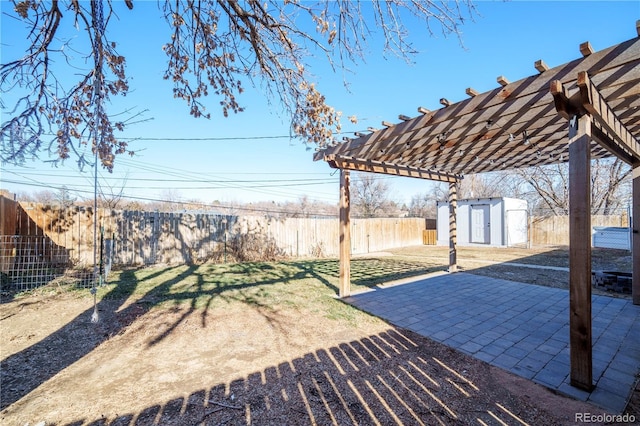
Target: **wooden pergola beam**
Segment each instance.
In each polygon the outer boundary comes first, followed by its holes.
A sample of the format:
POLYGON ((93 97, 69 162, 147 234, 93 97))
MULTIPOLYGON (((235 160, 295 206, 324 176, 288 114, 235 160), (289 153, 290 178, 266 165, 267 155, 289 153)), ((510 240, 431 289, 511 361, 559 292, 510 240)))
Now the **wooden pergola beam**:
POLYGON ((577 83, 579 90, 570 97, 564 84, 558 80, 551 81, 550 92, 553 97, 556 110, 558 114, 568 120, 575 115, 590 114, 594 119, 591 123, 591 137, 612 154, 631 165, 636 159, 640 160, 640 146, 631 133, 618 118, 585 72, 579 72, 577 83))
POLYGON ((575 115, 570 122, 569 131, 569 206, 570 228, 569 275, 570 304, 569 308, 570 316, 570 377, 571 385, 590 392, 593 388, 592 344, 591 261, 590 163, 590 141, 591 117, 587 114, 579 118, 575 115))
POLYGON ((577 83, 579 90, 581 106, 593 116, 595 120, 605 128, 612 138, 611 143, 616 145, 612 149, 624 152, 640 161, 640 145, 633 135, 618 118, 589 77, 586 71, 580 71, 578 75, 577 83))
POLYGON ((518 113, 529 110, 532 105, 547 105, 547 100, 543 94, 552 80, 559 80, 565 83, 572 83, 579 71, 588 71, 596 84, 602 84, 601 91, 606 95, 611 85, 616 84, 615 98, 619 97, 619 85, 626 85, 632 92, 637 85, 637 64, 636 59, 640 54, 640 37, 622 43, 545 71, 537 75, 528 77, 510 84, 469 98, 454 105, 434 111, 419 109, 422 115, 367 136, 319 152, 314 156, 314 160, 321 160, 328 154, 349 155, 362 158, 364 154, 361 149, 370 149, 375 152, 382 145, 389 147, 408 141, 422 138, 427 134, 437 131, 436 126, 454 130, 458 125, 463 126, 473 119, 482 120, 511 111, 518 113))
POLYGON ((496 80, 500 85, 500 86, 504 87, 510 84, 509 80, 506 77, 501 75, 502 76, 498 76, 496 80))
POLYGON ((350 281, 351 238, 350 226, 350 172, 347 170, 340 170, 340 181, 339 234, 340 238, 339 243, 339 252, 340 257, 339 264, 339 298, 350 296, 351 292, 350 281))
POLYGON ((632 262, 632 296, 633 304, 640 305, 640 161, 634 163, 632 166, 632 219, 631 234, 632 262))
POLYGON ((473 97, 477 96, 479 93, 478 91, 470 87, 466 89, 465 92, 468 96, 473 97))
POLYGON ((449 268, 448 270, 450 273, 457 272, 457 202, 458 198, 457 194, 458 186, 458 182, 454 183, 449 183, 448 206, 449 204, 449 268))
POLYGON ((534 64, 535 69, 540 73, 542 73, 549 70, 549 68, 547 64, 541 59, 537 61, 534 64))
POLYGON ((586 57, 594 53, 595 51, 589 41, 585 41, 587 42, 582 43, 579 48, 581 53, 584 57, 586 57))
POLYGON ((442 182, 454 183, 461 180, 463 176, 434 171, 426 170, 410 167, 384 163, 371 160, 363 160, 350 157, 335 155, 327 155, 324 160, 332 167, 343 170, 351 170, 355 171, 377 173, 430 180, 442 182))
POLYGON ((561 116, 569 121, 572 117, 585 112, 580 110, 578 104, 575 100, 570 99, 567 89, 560 80, 553 80, 550 84, 550 92, 553 97, 556 112, 561 116))
POLYGON ((626 150, 622 149, 620 145, 616 144, 611 137, 609 132, 602 128, 601 124, 594 121, 592 123, 591 135, 594 140, 611 154, 629 164, 634 164, 634 157, 626 150))

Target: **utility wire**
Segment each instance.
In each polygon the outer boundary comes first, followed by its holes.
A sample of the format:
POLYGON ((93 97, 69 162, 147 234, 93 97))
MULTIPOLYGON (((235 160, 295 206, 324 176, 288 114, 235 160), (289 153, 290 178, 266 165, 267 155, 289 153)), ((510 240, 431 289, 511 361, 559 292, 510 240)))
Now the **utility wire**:
MULTIPOLYGON (((237 185, 226 185, 222 184, 217 186, 132 186, 127 186, 123 189, 132 190, 138 190, 142 189, 153 190, 226 190, 231 189, 255 192, 262 192, 269 195, 278 195, 280 194, 291 197, 296 195, 289 192, 264 191, 265 188, 292 188, 314 186, 332 184, 331 182, 318 183, 312 182, 306 183, 278 184, 253 185, 249 186, 237 185)), ((62 187, 79 192, 84 192, 82 188, 93 188, 93 184, 88 183, 82 184, 74 184, 71 186, 61 183, 45 185, 33 179, 14 173, 13 174, 26 180, 22 181, 9 179, 1 179, 0 182, 3 182, 27 186, 34 186, 57 189, 62 187)), ((313 201, 333 202, 335 197, 318 197, 319 192, 315 191, 313 201)), ((109 191, 113 192, 113 186, 107 185, 109 189, 105 189, 104 184, 99 181, 98 185, 102 193, 106 195, 109 191)))
MULTIPOLYGON (((223 182, 232 183, 254 183, 293 182, 316 182, 335 183, 338 181, 337 177, 314 178, 294 179, 257 179, 249 180, 243 179, 241 180, 227 179, 223 182)), ((126 177, 126 180, 131 181, 166 182, 192 182, 205 183, 209 182, 214 183, 220 178, 201 179, 187 178, 174 179, 160 178, 146 178, 126 177)), ((33 175, 43 177, 54 177, 74 179, 83 179, 88 176, 82 174, 78 175, 68 175, 56 173, 44 173, 29 171, 22 171, 18 174, 16 171, 7 170, 7 172, 22 176, 33 175)), ((261 173, 257 172, 251 173, 245 173, 241 172, 235 173, 229 173, 225 172, 225 174, 260 175, 306 175, 303 173, 261 173)), ((106 175, 102 174, 101 179, 105 181, 116 180, 123 180, 125 177, 119 177, 111 175, 106 175)), ((394 179, 396 176, 382 175, 376 175, 371 179, 376 180, 385 180, 394 179)), ((321 175, 326 176, 326 173, 307 173, 314 175, 321 175)))
MULTIPOLYGON (((334 183, 338 182, 336 178, 309 178, 305 179, 264 179, 242 180, 226 180, 227 183, 257 183, 295 182, 304 183, 302 182, 334 183)), ((203 179, 183 178, 179 179, 155 178, 142 178, 128 177, 128 181, 162 182, 184 182, 207 183, 216 183, 215 179, 203 179)), ((12 171, 7 172, 22 176, 29 175, 34 175, 42 177, 78 178, 82 179, 86 176, 80 175, 65 175, 53 173, 21 172, 19 173, 12 171)), ((116 180, 120 180, 125 179, 119 177, 106 175, 100 178, 105 181, 116 180)))
MULTIPOLYGON (((161 174, 163 178, 138 178, 127 176, 120 178, 100 172, 100 184, 101 192, 105 192, 102 181, 113 190, 106 182, 118 180, 129 182, 158 182, 159 184, 177 182, 200 183, 208 183, 213 186, 170 186, 153 187, 147 186, 142 187, 127 186, 126 189, 150 189, 203 190, 235 189, 281 197, 294 197, 307 196, 309 192, 297 190, 297 187, 316 185, 337 184, 337 179, 332 176, 322 179, 273 179, 249 180, 231 179, 222 176, 208 175, 203 180, 203 173, 187 171, 124 158, 120 158, 120 163, 139 171, 161 174), (264 183, 260 185, 246 185, 253 183, 264 183), (287 191, 280 191, 276 189, 287 189, 287 191), (175 177, 171 180, 165 176, 175 177), (272 183, 284 182, 281 184, 272 184, 272 183)), ((41 177, 58 177, 70 179, 83 178, 89 186, 89 176, 85 174, 71 176, 56 174, 25 171, 21 174, 11 171, 7 171, 17 176, 37 182, 24 176, 29 175, 41 177)), ((335 197, 332 193, 322 193, 314 191, 314 199, 318 201, 334 201, 335 197)), ((377 176, 373 178, 377 180, 386 179, 392 179, 392 176, 377 176)), ((23 182, 13 181, 9 183, 29 185, 23 182)), ((276 175, 288 173, 268 173, 268 175, 276 175)), ((327 175, 322 173, 312 173, 316 175, 327 175)), ((226 139, 224 138, 203 138, 207 139, 226 139)), ((265 136, 265 138, 273 138, 276 136, 265 136)), ((298 173, 290 173, 287 175, 295 175, 298 173)), ((264 175, 261 173, 252 173, 258 175, 264 175)), ((77 184, 73 186, 83 186, 77 184)))
MULTIPOLYGON (((233 188, 241 190, 257 189, 262 188, 286 188, 304 186, 313 186, 320 185, 335 184, 335 182, 325 182, 305 182, 282 184, 270 184, 246 186, 241 185, 231 186, 173 186, 169 187, 165 186, 131 186, 127 185, 125 189, 148 189, 153 190, 157 189, 164 190, 162 189, 189 190, 220 190, 233 188)), ((74 184, 74 187, 93 187, 93 185, 74 184)), ((2 180, 10 183, 21 184, 20 182, 15 181, 2 180)), ((16 174, 17 176, 26 178, 26 177, 16 174)), ((205 183, 210 181, 201 181, 205 183)), ((234 182, 238 184, 242 182, 234 182)))
MULTIPOLYGON (((150 165, 145 167, 141 167, 137 164, 134 164, 135 167, 167 176, 165 175, 190 179, 199 178, 202 174, 185 172, 184 170, 171 168, 170 167, 150 165)), ((262 189, 256 188, 253 189, 249 188, 248 191, 270 195, 283 196, 288 197, 297 195, 295 193, 270 190, 266 191, 262 189)), ((226 184, 224 183, 230 179, 218 176, 209 175, 212 179, 217 181, 220 186, 225 186, 228 188, 235 189, 233 185, 226 184)), ((305 195, 307 194, 298 192, 297 196, 305 195)), ((325 195, 329 196, 331 195, 327 194, 325 195)))
MULTIPOLYGON (((248 211, 265 213, 292 214, 291 211, 279 209, 268 209, 252 207, 240 205, 234 206, 235 205, 214 204, 196 201, 196 202, 159 199, 155 198, 131 196, 123 195, 121 198, 125 199, 142 201, 167 203, 190 206, 196 205, 214 209, 236 210, 243 211, 248 211)), ((33 183, 24 185, 42 187, 52 189, 61 190, 64 188, 40 183, 33 183)), ((80 193, 93 194, 93 191, 72 189, 66 188, 69 192, 80 193)), ((314 213, 313 216, 324 217, 336 217, 337 214, 314 213)), ((13 183, 17 183, 10 180, 3 180, 4 182, 13 183)))
MULTIPOLYGON (((135 141, 223 141, 221 142, 228 141, 261 140, 284 139, 295 139, 299 136, 291 135, 260 135, 258 136, 244 136, 222 137, 146 137, 142 136, 138 137, 116 137, 120 140, 135 141)), ((345 135, 352 135, 356 132, 350 131, 343 132, 335 132, 332 134, 336 136, 345 135)), ((49 133, 44 133, 43 136, 56 136, 55 134, 49 133)), ((361 132, 366 132, 369 130, 361 130, 361 132)))

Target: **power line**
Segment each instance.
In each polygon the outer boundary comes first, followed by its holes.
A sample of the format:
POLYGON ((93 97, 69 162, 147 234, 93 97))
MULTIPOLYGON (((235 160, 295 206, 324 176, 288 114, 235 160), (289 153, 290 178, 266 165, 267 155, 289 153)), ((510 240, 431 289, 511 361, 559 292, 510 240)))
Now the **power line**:
MULTIPOLYGON (((319 178, 289 179, 272 179, 236 180, 219 177, 208 179, 197 179, 191 178, 173 179, 161 178, 163 179, 153 178, 119 177, 102 174, 101 179, 105 181, 121 180, 132 181, 165 182, 181 182, 214 183, 219 181, 216 179, 224 179, 224 183, 264 183, 287 182, 314 182, 335 183, 339 180, 337 177, 319 178)), ((83 179, 89 177, 88 175, 68 175, 56 173, 46 173, 27 171, 22 171, 19 173, 7 169, 7 172, 20 176, 31 175, 42 177, 54 177, 74 179, 83 179)), ((225 174, 238 175, 265 175, 269 176, 276 175, 319 175, 326 176, 326 173, 286 173, 270 172, 266 173, 254 172, 225 172, 225 174)), ((385 180, 394 179, 396 176, 380 175, 372 176, 372 180, 385 180)))
MULTIPOLYGON (((234 180, 219 176, 212 175, 206 176, 209 179, 202 179, 204 173, 198 172, 188 172, 184 170, 137 161, 133 161, 126 159, 121 159, 121 163, 136 170, 140 170, 161 175, 163 178, 154 180, 159 183, 170 182, 165 176, 171 176, 183 179, 185 181, 196 181, 212 183, 220 188, 235 189, 264 194, 271 196, 286 197, 293 197, 306 196, 307 192, 296 191, 295 186, 288 186, 289 192, 273 190, 284 185, 241 186, 236 185, 234 180)), ((326 201, 334 201, 334 194, 324 193, 324 198, 322 193, 314 192, 314 198, 318 199, 322 198, 326 201)), ((101 172, 100 178, 105 180, 118 179, 101 172)), ((78 178, 84 179, 88 181, 88 175, 82 175, 73 176, 73 179, 78 178)), ((126 177, 119 178, 124 181, 132 181, 137 178, 130 178, 126 177)), ((30 174, 41 176, 35 172, 30 174)), ((185 188, 183 189, 198 189, 198 188, 185 188)), ((172 189, 164 187, 160 189, 172 189)), ((289 179, 287 181, 291 182, 293 180, 289 179)))
MULTIPOLYGON (((126 185, 126 189, 133 190, 143 189, 154 190, 164 190, 168 189, 181 190, 212 190, 235 189, 269 194, 282 195, 272 191, 262 191, 266 188, 285 188, 289 189, 303 186, 334 185, 338 182, 336 179, 274 179, 252 180, 236 180, 226 179, 222 180, 210 179, 196 179, 189 177, 179 179, 137 178, 123 177, 125 178, 118 178, 101 174, 100 179, 113 191, 113 185, 109 185, 108 181, 114 181, 121 180, 124 182, 144 182, 171 183, 175 182, 192 183, 208 183, 213 186, 173 186, 169 187, 165 186, 136 186, 126 185), (247 185, 252 183, 257 185, 247 185)), ((36 182, 25 175, 32 175, 40 177, 59 177, 63 178, 84 179, 88 182, 84 185, 75 183, 72 185, 77 188, 88 187, 92 187, 95 185, 89 182, 89 176, 81 175, 63 175, 47 173, 27 172, 18 173, 14 171, 7 171, 12 174, 36 182)), ((322 197, 325 201, 329 200, 333 202, 334 198, 331 194, 324 194, 328 197, 322 197)), ((376 180, 389 179, 392 177, 386 176, 375 176, 376 180)), ((17 181, 8 181, 7 182, 26 185, 28 183, 17 181)), ((289 196, 294 194, 288 193, 284 194, 289 196)), ((316 191, 315 196, 320 195, 316 191)), ((182 173, 175 175, 180 176, 182 173)))
MULTIPOLYGON (((334 183, 338 181, 333 177, 330 181, 326 178, 321 179, 317 178, 312 179, 266 179, 244 180, 225 180, 226 183, 270 183, 285 182, 289 183, 294 182, 305 183, 311 183, 315 182, 320 183, 334 183)), ((194 179, 190 178, 174 179, 140 178, 122 177, 124 178, 110 176, 102 176, 101 179, 106 181, 113 180, 141 181, 152 182, 183 182, 206 183, 215 183, 215 179, 194 179)), ((13 171, 7 171, 10 173, 21 176, 29 175, 33 175, 41 177, 78 178, 83 178, 86 176, 78 175, 64 175, 53 173, 47 173, 25 172, 18 173, 13 171)))
MULTIPOLYGON (((195 205, 211 208, 212 210, 219 209, 234 210, 258 212, 262 213, 285 214, 292 214, 292 211, 277 209, 268 209, 245 206, 240 205, 236 206, 220 204, 213 204, 204 202, 196 201, 195 202, 159 199, 155 198, 131 196, 121 195, 123 199, 144 201, 166 203, 190 206, 195 205)), ((13 183, 18 183, 29 186, 43 187, 46 188, 60 190, 64 189, 64 186, 57 187, 52 185, 37 183, 21 183, 3 179, 4 182, 13 183)), ((67 190, 78 194, 83 193, 93 194, 94 191, 73 189, 66 188, 67 190)), ((335 217, 338 215, 336 214, 314 213, 313 216, 324 217, 335 217)))
MULTIPOLYGON (((223 142, 228 141, 241 141, 262 140, 285 139, 295 139, 299 137, 295 135, 259 135, 257 136, 244 136, 222 137, 146 137, 142 136, 138 137, 117 137, 118 140, 135 141, 215 141, 223 142)), ((352 134, 356 132, 351 131, 347 132, 334 132, 333 135, 336 136, 352 134)), ((50 133, 43 133, 42 136, 56 136, 56 134, 50 133)), ((360 131, 364 132, 367 130, 362 130, 360 131)))
POLYGON ((291 139, 295 138, 294 136, 284 135, 275 135, 273 136, 259 136, 237 137, 198 137, 200 138, 192 137, 164 137, 160 138, 154 137, 120 137, 116 139, 129 140, 152 141, 230 141, 253 140, 280 139, 291 139))
MULTIPOLYGON (((335 182, 330 182, 325 181, 321 182, 305 182, 282 184, 271 184, 247 186, 240 185, 232 186, 172 186, 169 188, 166 186, 126 186, 127 189, 148 189, 153 190, 158 189, 162 190, 164 189, 187 190, 213 190, 228 189, 233 188, 243 190, 265 188, 286 188, 304 186, 311 186, 320 185, 335 184, 335 182)), ((23 182, 4 180, 5 182, 17 184, 27 184, 23 182)), ((93 187, 93 185, 88 185, 74 184, 74 187, 93 187)), ((234 183, 242 183, 242 181, 234 181, 234 183)), ((15 173, 13 173, 20 177, 27 178, 15 173)), ((153 180, 157 182, 164 182, 166 181, 161 181, 153 180)), ((205 183, 209 181, 201 181, 205 183)))
MULTIPOLYGON (((149 165, 141 167, 141 164, 132 163, 132 166, 140 169, 162 174, 163 175, 167 175, 190 179, 198 178, 203 174, 199 173, 189 173, 184 171, 184 170, 161 166, 149 165)), ((264 189, 256 188, 248 188, 247 191, 265 194, 268 195, 283 196, 287 197, 305 195, 307 193, 300 193, 296 194, 291 192, 286 192, 270 190, 266 191, 264 189)), ((225 183, 230 180, 220 176, 214 176, 210 175, 209 177, 217 181, 220 186, 225 186, 231 189, 236 189, 236 187, 225 183)), ((129 162, 127 159, 125 164, 129 162)), ((329 198, 329 194, 325 194, 329 198)), ((331 197, 332 201, 333 197, 331 197)))
MULTIPOLYGON (((163 178, 137 178, 126 175, 122 177, 116 177, 100 172, 100 180, 109 187, 106 192, 113 192, 114 185, 107 182, 123 181, 123 189, 138 190, 142 189, 153 190, 221 190, 221 189, 246 191, 280 197, 308 197, 308 191, 302 191, 296 188, 317 185, 337 184, 337 179, 332 175, 322 178, 284 179, 231 179, 223 176, 209 175, 199 172, 183 170, 125 158, 121 158, 120 163, 137 171, 160 174, 163 178), (126 182, 156 182, 160 184, 165 184, 181 182, 210 184, 212 186, 147 186, 126 186, 126 182)), ((88 174, 70 175, 65 175, 27 171, 19 172, 7 171, 17 176, 39 183, 25 175, 37 176, 41 178, 52 177, 57 177, 65 179, 83 179, 88 183, 85 185, 73 184, 80 192, 82 187, 94 186, 90 183, 88 174)), ((316 201, 333 202, 336 194, 314 191, 313 196, 316 201)), ((324 173, 293 173, 271 172, 265 174, 270 176, 285 175, 328 175, 324 173)), ((394 177, 373 175, 374 180, 391 179, 394 177)), ((23 185, 31 185, 25 182, 4 180, 7 182, 23 185)), ((266 175, 257 171, 243 174, 266 175)), ((105 193, 104 185, 100 184, 101 192, 105 193)))
MULTIPOLYGON (((32 187, 35 187, 51 189, 59 191, 64 189, 77 195, 83 198, 88 197, 88 196, 84 194, 93 195, 93 191, 76 187, 69 187, 65 185, 46 184, 30 179, 32 182, 19 181, 8 179, 2 179, 0 182, 10 183, 32 187)), ((202 201, 180 201, 157 198, 139 197, 131 195, 122 194, 117 196, 126 199, 148 201, 179 204, 188 204, 186 205, 196 204, 207 205, 207 203, 202 201)), ((322 202, 327 202, 319 199, 311 199, 311 201, 322 202)), ((82 186, 93 188, 93 186, 88 184, 82 186)), ((230 208, 238 208, 245 209, 244 207, 227 207, 230 208)), ((105 198, 104 191, 100 187, 101 191, 105 198)), ((214 207, 218 207, 217 203, 214 207)))

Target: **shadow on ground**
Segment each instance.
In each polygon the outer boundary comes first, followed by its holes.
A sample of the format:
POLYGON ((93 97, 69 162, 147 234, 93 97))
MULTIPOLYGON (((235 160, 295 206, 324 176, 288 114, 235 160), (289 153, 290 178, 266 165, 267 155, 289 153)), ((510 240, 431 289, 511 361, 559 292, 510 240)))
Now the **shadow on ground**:
MULTIPOLYGON (((218 300, 238 301, 260 313, 270 321, 275 321, 271 315, 268 296, 264 296, 261 290, 273 284, 294 282, 310 278, 316 279, 337 294, 338 261, 334 260, 286 262, 280 264, 258 263, 248 263, 221 265, 178 266, 153 269, 141 278, 135 268, 120 272, 118 283, 106 293, 99 304, 101 320, 98 324, 90 323, 94 308, 87 309, 64 326, 40 341, 23 350, 4 359, 0 363, 2 386, 0 390, 0 409, 4 409, 20 399, 64 369, 88 354, 106 339, 119 333, 155 306, 163 303, 189 305, 188 309, 148 344, 155 345, 164 339, 192 314, 201 315, 201 326, 206 326, 208 308, 218 300)), ((397 277, 406 277, 424 272, 424 265, 407 262, 371 261, 354 261, 354 281, 368 286, 397 277)))
MULTIPOLYGON (((188 397, 180 397, 148 407, 138 412, 119 415, 115 418, 91 419, 78 419, 67 424, 75 426, 85 425, 98 426, 172 424, 232 424, 236 425, 307 424, 497 424, 559 424, 568 421, 574 402, 549 394, 558 401, 569 403, 561 414, 546 412, 542 405, 550 401, 536 401, 536 393, 542 389, 530 384, 532 395, 518 395, 510 390, 524 382, 485 364, 477 371, 468 371, 468 357, 440 345, 424 344, 423 338, 411 332, 399 329, 392 330, 311 353, 252 374, 227 384, 221 383, 191 392, 188 397)), ((548 409, 558 409, 557 403, 548 409)))
MULTIPOLYGON (((500 407, 492 400, 484 400, 477 381, 475 390, 463 375, 459 377, 435 361, 438 355, 419 353, 422 349, 401 333, 395 332, 325 350, 257 373, 226 388, 223 384, 192 393, 189 398, 170 401, 117 419, 107 424, 127 424, 134 418, 137 424, 164 424, 174 419, 205 420, 213 423, 238 422, 277 423, 282 413, 298 413, 303 424, 315 421, 321 424, 344 420, 348 423, 392 423, 398 415, 411 424, 415 418, 431 418, 436 422, 451 423, 458 415, 509 416, 509 412, 528 418, 517 405, 500 407), (462 394, 469 400, 472 414, 447 410, 448 400, 462 394), (384 374, 362 375, 373 363, 384 363, 384 374), (453 374, 440 380, 432 380, 433 368, 453 374), (287 410, 280 411, 269 408, 277 403, 286 405, 287 410), (393 400, 400 410, 385 407, 385 401, 393 400)), ((37 343, 1 361, 2 385, 0 392, 0 409, 4 409, 89 353, 109 337, 119 333, 155 306, 163 303, 188 304, 189 309, 150 343, 157 343, 175 330, 188 316, 198 313, 204 326, 209 306, 218 300, 239 301, 268 317, 269 305, 256 290, 274 284, 314 278, 337 295, 338 260, 312 260, 274 264, 252 263, 229 265, 207 265, 158 268, 140 279, 136 270, 122 271, 119 282, 103 298, 100 314, 112 318, 97 325, 90 323, 92 309, 86 310, 66 325, 37 343), (135 297, 135 303, 125 303, 135 297)), ((351 269, 353 286, 372 287, 378 284, 447 268, 443 259, 436 262, 387 258, 377 259, 352 259, 351 269)), ((563 265, 565 249, 519 258, 520 263, 563 265)), ((447 349, 439 349, 455 359, 461 355, 447 349)), ((451 368, 461 374, 465 367, 461 364, 451 368)), ((489 271, 491 267, 481 267, 467 272, 489 271)))

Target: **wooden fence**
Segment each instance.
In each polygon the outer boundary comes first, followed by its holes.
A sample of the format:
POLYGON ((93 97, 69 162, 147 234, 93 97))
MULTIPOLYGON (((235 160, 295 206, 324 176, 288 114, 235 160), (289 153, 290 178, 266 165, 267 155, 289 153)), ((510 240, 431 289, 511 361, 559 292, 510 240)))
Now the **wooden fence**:
MULTIPOLYGON (((222 260, 228 256, 237 260, 255 260, 283 255, 290 257, 312 257, 337 256, 339 248, 339 223, 337 218, 276 218, 249 216, 227 216, 202 213, 173 213, 130 211, 109 211, 98 209, 98 230, 106 244, 113 264, 189 263, 211 259, 222 260)), ((64 209, 32 203, 15 203, 1 196, 2 204, 2 254, 0 264, 2 271, 7 271, 7 264, 16 264, 16 246, 28 248, 30 252, 25 258, 42 257, 42 253, 30 253, 45 245, 60 248, 72 264, 93 264, 93 226, 94 216, 92 208, 76 207, 64 209), (25 244, 25 239, 41 238, 40 242, 25 244)), ((377 219, 352 219, 352 254, 361 254, 405 246, 422 244, 425 220, 419 218, 377 219)))
MULTIPOLYGON (((339 256, 339 224, 337 218, 275 218, 251 216, 227 216, 202 213, 173 213, 130 211, 109 211, 98 209, 99 228, 113 264, 189 263, 206 260, 223 260, 228 256, 232 260, 253 260, 274 258, 280 255, 291 257, 310 257, 339 256)), ((64 209, 33 203, 17 203, 0 195, 0 209, 2 218, 0 222, 0 271, 4 272, 18 261, 17 257, 55 262, 93 265, 93 209, 83 207, 75 207, 64 209)), ((420 218, 352 219, 352 254, 363 254, 411 245, 430 244, 423 231, 434 225, 420 218)), ((530 223, 530 238, 532 245, 567 245, 569 241, 569 217, 532 217, 530 223)), ((627 214, 613 216, 592 216, 592 226, 628 226, 627 214)))
MULTIPOLYGON (((569 245, 569 216, 552 216, 550 217, 532 217, 530 221, 530 238, 532 245, 569 245)), ((595 215, 591 216, 591 223, 592 227, 602 226, 621 227, 629 227, 629 220, 627 214, 625 213, 618 215, 595 215)))

